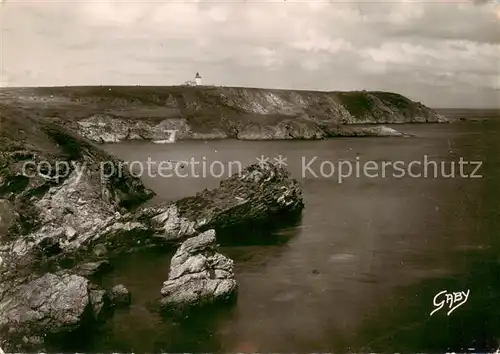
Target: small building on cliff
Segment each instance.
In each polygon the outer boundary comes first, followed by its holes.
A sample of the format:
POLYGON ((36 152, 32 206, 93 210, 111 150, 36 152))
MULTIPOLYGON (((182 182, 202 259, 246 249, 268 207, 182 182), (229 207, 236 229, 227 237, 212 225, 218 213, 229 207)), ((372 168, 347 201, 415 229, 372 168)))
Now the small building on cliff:
POLYGON ((203 85, 202 84, 202 79, 199 73, 197 72, 195 76, 195 81, 197 86, 203 85))
POLYGON ((185 82, 185 85, 190 86, 201 86, 202 84, 202 78, 199 73, 200 72, 197 72, 194 80, 190 80, 185 82))

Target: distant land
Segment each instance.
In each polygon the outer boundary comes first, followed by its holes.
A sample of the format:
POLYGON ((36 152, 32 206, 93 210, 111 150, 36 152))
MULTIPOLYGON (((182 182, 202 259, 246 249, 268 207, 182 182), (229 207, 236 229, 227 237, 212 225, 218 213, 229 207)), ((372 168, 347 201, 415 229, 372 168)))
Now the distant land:
POLYGON ((445 115, 396 93, 377 91, 332 92, 207 86, 77 86, 73 87, 41 87, 7 88, 2 90, 0 99, 5 104, 26 110, 41 117, 55 120, 81 135, 96 142, 118 142, 126 140, 159 140, 168 138, 166 131, 177 130, 177 139, 214 139, 233 138, 245 140, 276 139, 320 139, 329 137, 350 135, 355 136, 364 135, 352 127, 360 124, 432 123, 447 122, 445 115))
POLYGON ((476 120, 492 119, 496 118, 500 119, 500 108, 485 108, 481 109, 473 108, 435 108, 434 110, 439 113, 453 120, 454 119, 476 120))

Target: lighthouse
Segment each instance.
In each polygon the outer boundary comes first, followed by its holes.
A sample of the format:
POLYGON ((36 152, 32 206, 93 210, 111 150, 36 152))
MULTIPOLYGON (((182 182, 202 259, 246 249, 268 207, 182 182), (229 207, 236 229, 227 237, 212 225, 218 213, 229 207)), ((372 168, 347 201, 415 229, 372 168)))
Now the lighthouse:
POLYGON ((199 73, 198 71, 195 76, 195 80, 196 86, 200 86, 202 83, 202 78, 199 73))

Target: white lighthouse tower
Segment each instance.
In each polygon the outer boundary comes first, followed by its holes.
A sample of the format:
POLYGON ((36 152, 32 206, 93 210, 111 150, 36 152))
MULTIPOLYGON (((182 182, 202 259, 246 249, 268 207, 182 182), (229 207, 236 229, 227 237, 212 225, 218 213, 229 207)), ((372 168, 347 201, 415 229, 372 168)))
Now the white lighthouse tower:
POLYGON ((195 78, 195 82, 197 87, 198 86, 202 85, 202 78, 198 72, 197 72, 195 78))

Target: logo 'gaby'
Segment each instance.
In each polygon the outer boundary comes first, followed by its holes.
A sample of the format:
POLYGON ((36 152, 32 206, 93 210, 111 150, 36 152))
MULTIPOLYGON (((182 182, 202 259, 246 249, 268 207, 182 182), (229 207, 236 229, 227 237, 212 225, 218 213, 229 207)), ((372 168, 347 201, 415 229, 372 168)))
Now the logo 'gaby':
POLYGON ((435 295, 433 303, 436 308, 430 313, 430 317, 436 312, 443 308, 445 304, 448 304, 449 310, 446 315, 449 315, 456 309, 465 303, 468 299, 470 292, 469 288, 465 293, 464 291, 458 292, 448 293, 448 291, 444 290, 435 295))

